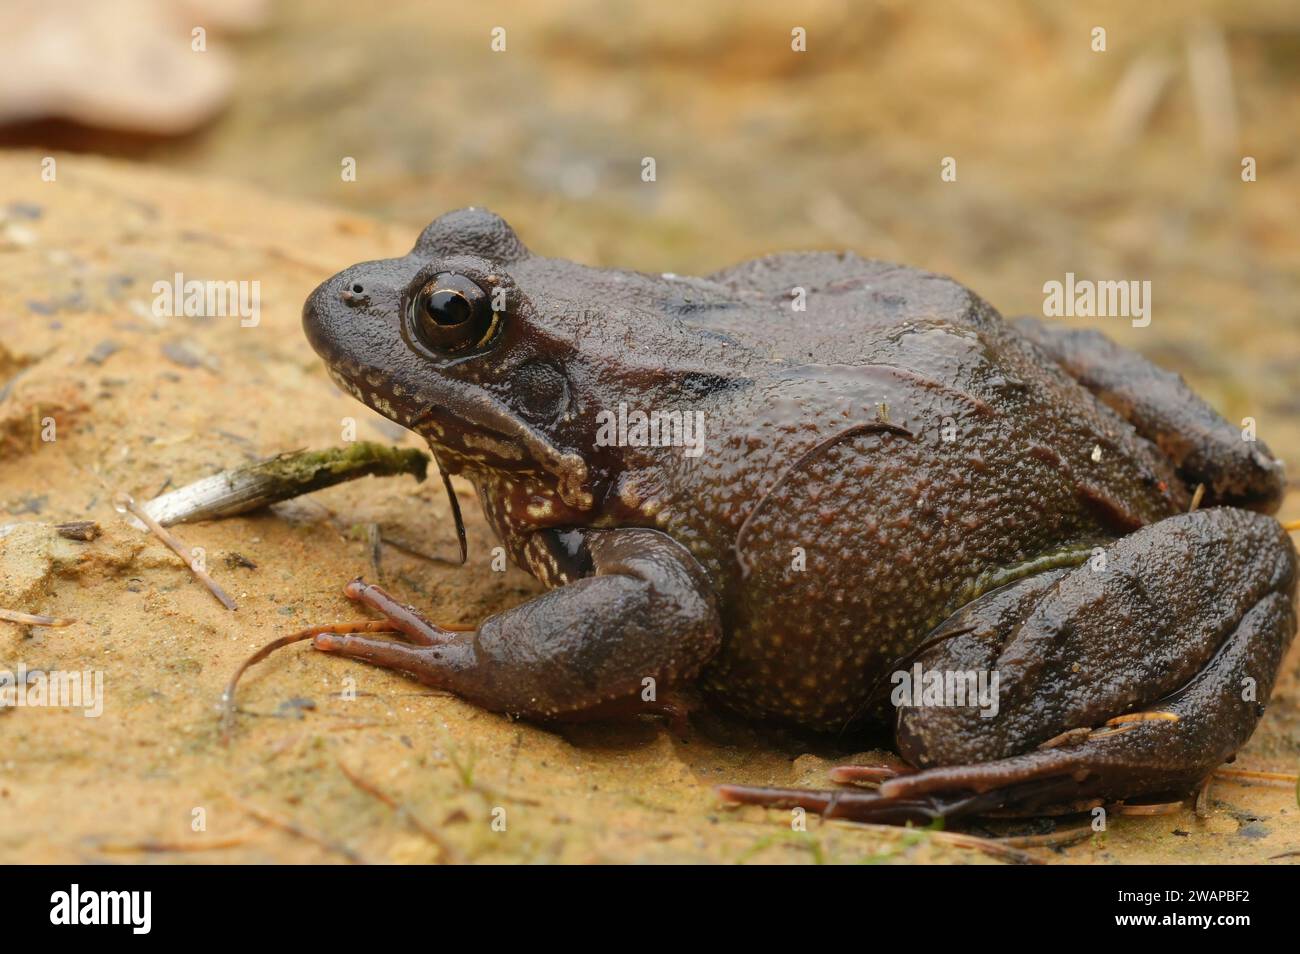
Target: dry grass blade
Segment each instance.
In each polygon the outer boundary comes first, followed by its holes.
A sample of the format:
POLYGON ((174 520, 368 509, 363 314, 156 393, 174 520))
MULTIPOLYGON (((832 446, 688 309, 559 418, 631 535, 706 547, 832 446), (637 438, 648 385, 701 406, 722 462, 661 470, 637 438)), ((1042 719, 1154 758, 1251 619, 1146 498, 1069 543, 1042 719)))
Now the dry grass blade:
POLYGON ((118 503, 144 523, 147 528, 177 554, 189 568, 196 578, 200 580, 228 610, 236 610, 237 606, 231 597, 192 558, 185 544, 163 527, 138 504, 129 494, 121 493, 117 498, 118 503))
POLYGON ((872 766, 868 765, 848 765, 832 767, 827 774, 831 781, 842 784, 877 785, 882 782, 898 777, 904 773, 893 767, 881 765, 872 766))
POLYGON ((1239 769, 1220 768, 1213 773, 1214 777, 1229 780, 1243 780, 1275 782, 1290 785, 1295 785, 1300 782, 1300 778, 1295 774, 1239 769))
POLYGON ((1105 725, 1112 726, 1151 721, 1164 721, 1177 722, 1181 719, 1176 713, 1159 710, 1130 713, 1112 718, 1106 721, 1105 725))

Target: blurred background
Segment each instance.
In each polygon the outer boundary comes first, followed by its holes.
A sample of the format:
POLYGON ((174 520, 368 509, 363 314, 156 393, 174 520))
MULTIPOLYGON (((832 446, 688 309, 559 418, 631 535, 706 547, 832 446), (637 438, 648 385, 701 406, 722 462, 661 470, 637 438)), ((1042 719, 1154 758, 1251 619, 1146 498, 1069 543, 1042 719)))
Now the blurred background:
POLYGON ((106 153, 185 172, 237 180, 419 227, 447 209, 476 203, 500 211, 538 252, 650 271, 707 272, 742 258, 782 248, 845 248, 954 275, 1008 314, 1041 310, 1044 281, 1076 276, 1153 281, 1153 325, 1138 332, 1110 320, 1108 331, 1186 374, 1231 416, 1252 413, 1271 436, 1300 408, 1300 294, 1296 134, 1300 124, 1300 6, 1290 0, 1066 4, 1044 0, 972 3, 717 1, 705 4, 580 0, 523 3, 352 2, 345 0, 119 0, 111 3, 8 0, 1 9, 1 144, 106 153), (943 157, 957 160, 957 181, 940 180, 943 157), (1256 160, 1257 182, 1241 181, 1244 156, 1256 160), (790 49, 794 27, 806 30, 806 53, 790 49), (656 159, 657 181, 640 179, 645 156, 656 159), (356 181, 342 181, 340 162, 355 157, 356 181), (194 27, 205 30, 203 55, 191 50, 194 27), (492 49, 496 27, 504 28, 504 51, 492 49))
MULTIPOLYGON (((393 2, 377 4, 304 0, 118 0, 108 3, 7 0, 4 34, 30 67, 25 83, 6 82, 4 142, 103 152, 230 178, 417 224, 464 203, 493 205, 539 240, 590 258, 697 270, 784 245, 841 247, 943 267, 979 269, 965 278, 999 282, 1028 258, 1050 275, 1067 269, 1150 270, 1158 259, 1245 283, 1298 251, 1291 218, 1300 112, 1300 7, 1286 0, 1132 4, 1014 0, 997 4, 874 2, 660 4, 627 0, 554 0, 545 4, 393 2), (1243 190, 1238 161, 1246 153, 1258 159, 1259 182, 1243 190), (205 58, 185 47, 195 25, 207 30, 205 58), (658 162, 658 182, 642 183, 639 160, 649 154, 658 162), (340 181, 340 156, 358 159, 357 182, 340 181), (958 182, 940 182, 939 160, 958 159, 958 182), (807 52, 790 50, 794 26, 807 30, 807 52), (1106 29, 1106 52, 1093 51, 1092 28, 1106 29), (505 51, 491 49, 493 27, 505 29, 505 51)), ((1008 306, 1034 306, 1040 281, 1008 306)))
MULTIPOLYGON (((1295 0, 904 2, 555 0, 539 3, 300 0, 0 0, 0 254, 9 295, 0 295, 0 465, 0 511, 25 525, 0 542, 0 602, 85 620, 83 630, 0 629, 0 669, 20 659, 55 668, 107 667, 115 687, 105 719, 4 717, 6 788, 0 792, 0 859, 101 861, 189 838, 192 806, 211 802, 216 822, 201 860, 316 860, 320 845, 244 827, 232 793, 392 861, 439 856, 341 775, 336 757, 383 778, 475 860, 711 860, 777 856, 934 860, 934 839, 870 854, 888 835, 827 823, 812 843, 776 841, 762 817, 719 812, 710 786, 721 781, 824 787, 831 752, 729 729, 679 746, 667 732, 588 728, 574 745, 370 670, 355 711, 325 692, 353 670, 309 652, 286 653, 245 688, 250 714, 239 746, 216 747, 212 705, 237 663, 273 633, 340 614, 339 584, 369 567, 366 528, 397 528, 450 548, 449 516, 436 482, 354 481, 288 510, 186 527, 242 601, 238 617, 223 610, 159 545, 149 549, 110 509, 116 490, 152 494, 262 454, 338 442, 338 419, 363 410, 330 384, 299 330, 299 303, 321 278, 359 259, 397 253, 437 214, 474 203, 502 213, 536 252, 591 263, 697 275, 781 248, 848 249, 953 275, 1008 315, 1042 312, 1044 283, 1065 278, 1151 281, 1152 323, 1080 318, 1182 374, 1229 419, 1256 418, 1260 435, 1300 478, 1300 6, 1295 0), (265 283, 265 321, 250 334, 233 322, 159 319, 148 306, 152 282, 175 273, 265 283), (501 792, 529 793, 513 807, 509 841, 473 823, 501 792), (106 536, 71 552, 51 521, 99 519, 106 536), (43 156, 58 156, 60 188, 45 187, 36 172, 43 156), (60 440, 46 444, 39 430, 46 415, 58 418, 60 440), (642 181, 644 158, 655 159, 656 181, 642 181)), ((1215 817, 1132 819, 1064 860, 1260 860, 1294 848, 1294 791, 1216 783, 1215 817)), ((383 564, 398 591, 440 619, 474 621, 536 593, 535 582, 392 551, 383 564)), ((1300 756, 1300 686, 1294 652, 1268 716, 1238 765, 1289 773, 1300 756)), ((486 554, 487 527, 468 507, 472 561, 486 554)), ((367 438, 402 439, 367 411, 367 438)), ((1300 495, 1291 494, 1282 516, 1300 518, 1300 495)))

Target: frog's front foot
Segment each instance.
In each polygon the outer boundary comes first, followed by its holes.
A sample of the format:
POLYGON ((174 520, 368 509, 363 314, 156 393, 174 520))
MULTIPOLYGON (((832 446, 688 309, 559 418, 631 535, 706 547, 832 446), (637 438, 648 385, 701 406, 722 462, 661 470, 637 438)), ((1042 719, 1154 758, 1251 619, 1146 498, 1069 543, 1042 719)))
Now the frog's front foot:
POLYGON ((312 637, 313 647, 319 650, 360 658, 380 666, 403 670, 430 684, 439 685, 446 683, 462 658, 471 650, 466 645, 465 630, 435 624, 426 619, 411 606, 402 604, 380 587, 356 578, 343 587, 347 597, 373 609, 385 618, 383 630, 406 637, 409 643, 323 628, 312 637))
POLYGON ((1026 579, 981 597, 939 627, 912 664, 943 677, 985 672, 995 692, 978 705, 904 705, 898 712, 896 738, 900 754, 921 771, 884 780, 877 791, 807 792, 729 786, 720 792, 735 802, 804 807, 838 817, 883 823, 977 814, 1049 814, 1080 810, 1110 802, 1187 794, 1245 743, 1265 709, 1281 659, 1295 631, 1296 552, 1282 527, 1271 518, 1235 508, 1217 508, 1168 518, 1121 539, 1080 567, 1026 579))
POLYGON ((324 631, 313 637, 314 648, 405 672, 428 685, 448 690, 495 711, 546 719, 644 712, 673 714, 666 689, 692 679, 718 647, 721 630, 716 605, 702 568, 681 545, 654 529, 586 531, 583 557, 590 559, 592 574, 488 619, 472 631, 435 625, 376 586, 354 579, 344 593, 380 613, 408 642, 324 631))

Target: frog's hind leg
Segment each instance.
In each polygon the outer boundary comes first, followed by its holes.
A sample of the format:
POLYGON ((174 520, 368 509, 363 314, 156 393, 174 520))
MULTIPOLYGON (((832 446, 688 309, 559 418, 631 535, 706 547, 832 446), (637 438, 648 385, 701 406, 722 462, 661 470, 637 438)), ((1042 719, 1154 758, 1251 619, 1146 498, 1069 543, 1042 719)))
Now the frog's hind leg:
MULTIPOLYGON (((947 697, 900 706, 896 735, 900 754, 922 771, 883 781, 878 791, 819 796, 836 816, 868 821, 918 820, 976 814, 1050 814, 1123 800, 1187 794, 1246 742, 1260 717, 1295 627, 1296 553, 1279 523, 1245 510, 1218 508, 1168 518, 1120 540, 1084 566, 1018 582, 978 599, 940 627, 952 637, 936 641, 917 658, 921 671, 969 688, 984 671, 994 691, 974 704, 956 705, 947 697)), ((788 805, 791 792, 731 789, 721 793, 731 800, 788 805)))
MULTIPOLYGON (((996 713, 985 719, 981 708, 921 706, 900 708, 896 737, 903 756, 925 771, 882 783, 880 797, 910 799, 967 792, 978 797, 979 810, 1036 811, 1055 804, 1122 800, 1188 792, 1245 744, 1264 710, 1285 651, 1295 631, 1296 552, 1277 521, 1244 510, 1217 508, 1169 518, 1124 538, 1050 585, 1022 618, 1006 629, 1006 620, 974 603, 965 616, 996 623, 984 645, 998 645, 990 666, 999 676, 996 713)), ((937 645, 922 666, 944 670, 969 664, 972 648, 951 641, 937 645)))
POLYGON ((1286 599, 1275 593, 1251 609, 1205 668, 1177 693, 1138 712, 1117 716, 1064 744, 984 764, 935 768, 886 782, 880 787, 880 798, 916 801, 935 795, 951 797, 954 792, 969 792, 972 799, 965 809, 1026 814, 1059 806, 1077 807, 1120 800, 1149 798, 1158 795, 1185 796, 1248 739, 1264 708, 1244 690, 1253 683, 1260 692, 1269 688, 1295 622, 1294 612, 1286 599))
POLYGON ((1180 375, 1158 368, 1140 354, 1120 346, 1096 330, 1058 327, 1027 317, 1012 322, 1015 328, 1045 351, 1069 375, 1130 423, 1141 436, 1155 444, 1171 461, 1190 492, 1200 485, 1205 486, 1204 506, 1231 505, 1269 513, 1276 512, 1285 492, 1284 468, 1262 442, 1243 440, 1241 429, 1223 419, 1187 386, 1180 375))

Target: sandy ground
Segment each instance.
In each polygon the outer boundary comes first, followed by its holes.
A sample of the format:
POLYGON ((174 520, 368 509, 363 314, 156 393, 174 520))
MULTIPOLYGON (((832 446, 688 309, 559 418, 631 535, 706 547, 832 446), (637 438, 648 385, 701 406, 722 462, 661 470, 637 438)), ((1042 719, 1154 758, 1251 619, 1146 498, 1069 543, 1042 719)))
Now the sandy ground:
MULTIPOLYGON (((178 528, 240 605, 227 612, 160 543, 126 525, 110 501, 122 489, 140 497, 278 450, 337 445, 342 417, 356 417, 362 438, 414 443, 333 387, 299 331, 300 302, 315 283, 348 263, 404 251, 423 222, 452 207, 484 203, 505 214, 536 250, 595 263, 696 274, 781 247, 846 248, 955 275, 1009 314, 1041 310, 1043 282, 1065 275, 1148 278, 1156 289, 1151 327, 1104 326, 1119 339, 1180 372, 1229 418, 1256 417, 1261 434, 1300 475, 1300 231, 1295 228, 1298 13, 1282 2, 1197 4, 1232 37, 1233 115, 1198 110, 1195 20, 1152 6, 1025 3, 1013 7, 813 4, 801 11, 811 41, 806 61, 787 57, 790 16, 780 4, 722 2, 687 10, 568 1, 547 10, 450 6, 431 22, 424 4, 280 3, 267 31, 238 41, 241 91, 216 127, 184 142, 92 141, 134 162, 112 163, 59 149, 0 153, 0 525, 21 523, 0 540, 0 606, 77 619, 63 630, 0 624, 0 668, 102 670, 107 701, 100 719, 61 709, 0 710, 0 861, 566 861, 981 862, 989 859, 938 834, 817 823, 793 833, 788 813, 724 809, 711 792, 718 781, 824 786, 828 766, 882 755, 762 732, 704 712, 683 740, 655 722, 549 731, 504 719, 392 675, 293 646, 249 673, 239 698, 246 712, 229 747, 219 745, 215 705, 229 673, 259 644, 304 625, 358 617, 339 588, 371 567, 367 528, 436 556, 452 556, 455 539, 437 482, 367 479, 253 516, 178 528), (261 323, 153 317, 151 285, 172 276, 261 282, 261 323), (98 520, 104 534, 89 544, 62 539, 50 527, 73 518, 98 520), (1134 113, 1123 89, 1165 71, 1151 111, 1134 113), (503 22, 511 52, 488 60, 486 30, 503 22), (1110 51, 1094 55, 1085 40, 1095 21, 1110 26, 1110 51), (659 181, 649 188, 638 176, 643 155, 658 158, 659 181), (1258 158, 1259 181, 1240 182, 1240 156, 1258 158), (58 156, 58 182, 40 181, 40 157, 58 156), (939 181, 941 157, 958 158, 958 182, 939 181), (357 182, 339 180, 340 157, 358 158, 357 182)), ((1062 851, 1035 850, 1047 862, 1261 862, 1300 847, 1295 787, 1222 780, 1211 791, 1212 816, 1112 817, 1109 830, 1062 851)), ((528 576, 490 571, 487 527, 465 493, 471 557, 465 568, 384 548, 383 582, 440 621, 471 623, 537 592, 528 576)), ((1272 706, 1237 767, 1294 774, 1300 766, 1300 651, 1292 650, 1272 706)), ((1300 494, 1292 493, 1282 515, 1300 518, 1300 494)))

